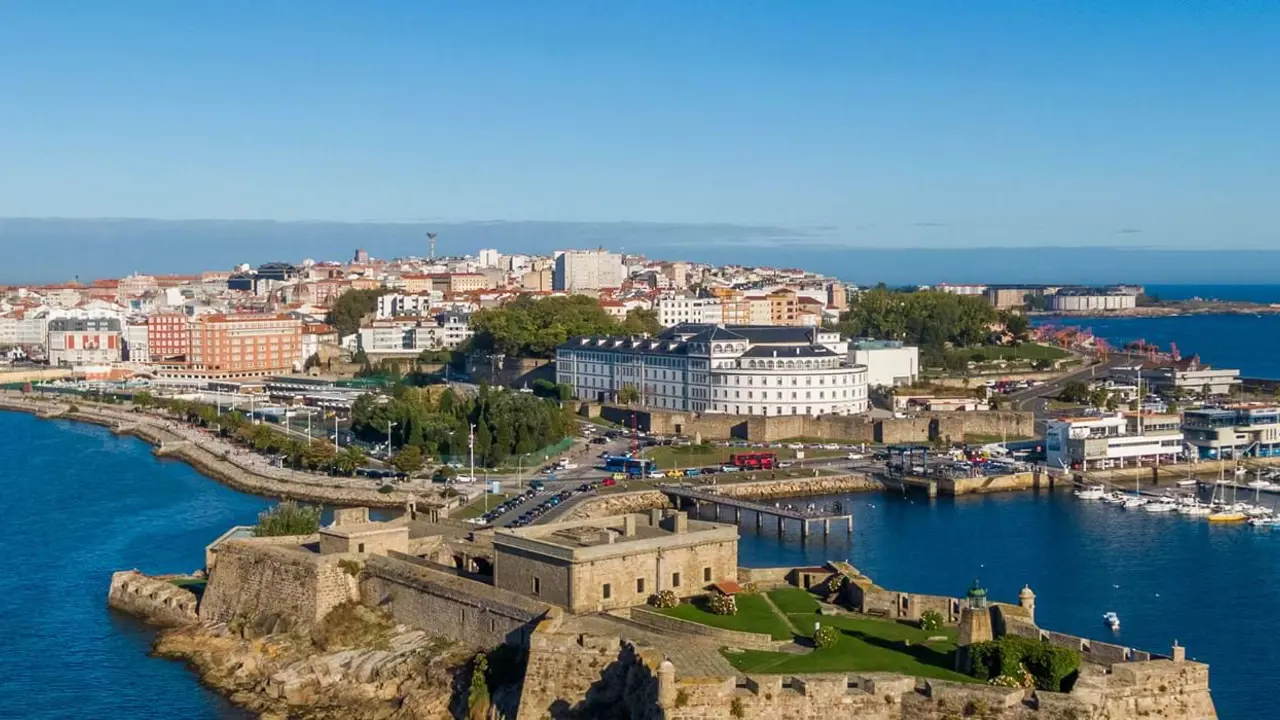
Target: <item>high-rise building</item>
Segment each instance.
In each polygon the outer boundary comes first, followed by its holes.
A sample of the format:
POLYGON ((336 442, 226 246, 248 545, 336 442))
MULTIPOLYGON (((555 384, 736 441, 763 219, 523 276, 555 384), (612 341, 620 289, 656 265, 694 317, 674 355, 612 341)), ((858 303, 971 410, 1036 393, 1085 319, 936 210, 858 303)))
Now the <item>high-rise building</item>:
POLYGON ((590 290, 620 287, 627 276, 620 254, 598 250, 571 250, 559 252, 556 257, 553 279, 553 290, 571 293, 590 290))
POLYGON ((497 268, 501 266, 502 256, 498 250, 494 249, 480 249, 478 258, 479 262, 482 267, 491 268, 497 268))
POLYGON ((353 259, 354 264, 367 264, 369 261, 369 256, 366 250, 362 249, 356 249, 353 259))

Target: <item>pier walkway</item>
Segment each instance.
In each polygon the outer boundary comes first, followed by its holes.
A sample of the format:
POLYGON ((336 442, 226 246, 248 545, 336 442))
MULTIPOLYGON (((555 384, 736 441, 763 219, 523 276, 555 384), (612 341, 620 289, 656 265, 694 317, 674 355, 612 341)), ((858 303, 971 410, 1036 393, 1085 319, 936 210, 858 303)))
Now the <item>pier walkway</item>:
POLYGON ((852 533, 853 519, 851 514, 829 513, 824 510, 807 511, 786 507, 782 507, 677 485, 661 485, 656 488, 673 500, 678 508, 692 507, 696 512, 702 503, 711 504, 715 509, 715 518, 719 520, 721 507, 732 509, 734 522, 740 522, 742 510, 755 513, 757 529, 762 529, 765 517, 775 518, 779 534, 783 532, 787 521, 800 523, 802 537, 808 537, 812 532, 814 526, 820 523, 824 535, 830 533, 832 520, 845 521, 847 533, 852 533))

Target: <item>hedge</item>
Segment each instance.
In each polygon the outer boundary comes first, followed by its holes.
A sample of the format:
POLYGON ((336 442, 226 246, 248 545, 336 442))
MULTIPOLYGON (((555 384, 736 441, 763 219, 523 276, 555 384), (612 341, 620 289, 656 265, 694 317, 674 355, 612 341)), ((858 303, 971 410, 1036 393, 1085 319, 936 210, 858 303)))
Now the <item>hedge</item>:
POLYGON ((1016 636, 1004 636, 998 640, 972 644, 969 648, 972 663, 971 674, 979 679, 988 680, 1002 676, 1021 677, 1023 665, 1032 676, 1037 689, 1058 692, 1068 691, 1074 683, 1074 677, 1082 659, 1079 652, 1033 639, 1016 636))

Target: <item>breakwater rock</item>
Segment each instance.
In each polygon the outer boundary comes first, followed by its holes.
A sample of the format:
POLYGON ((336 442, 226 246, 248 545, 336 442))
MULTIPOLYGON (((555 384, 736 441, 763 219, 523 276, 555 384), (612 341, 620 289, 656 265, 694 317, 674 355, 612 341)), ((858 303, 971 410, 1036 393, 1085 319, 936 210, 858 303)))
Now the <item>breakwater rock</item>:
POLYGON ((353 605, 335 612, 335 617, 309 635, 286 632, 258 636, 251 628, 225 624, 191 626, 162 632, 154 647, 155 655, 184 661, 199 674, 203 683, 227 696, 232 702, 263 716, 308 720, 438 720, 454 717, 453 710, 465 705, 465 697, 459 699, 457 690, 471 655, 466 648, 432 637, 422 631, 394 625, 371 609, 353 605))

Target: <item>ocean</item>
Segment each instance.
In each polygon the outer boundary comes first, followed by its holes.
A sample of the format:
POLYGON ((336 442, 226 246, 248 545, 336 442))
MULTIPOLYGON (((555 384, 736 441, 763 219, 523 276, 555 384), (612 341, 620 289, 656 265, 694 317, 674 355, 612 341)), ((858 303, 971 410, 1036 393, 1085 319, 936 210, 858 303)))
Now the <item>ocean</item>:
MULTIPOLYGON (((1262 640, 1271 634, 1271 609, 1280 606, 1280 535, 1247 527, 1217 527, 1183 518, 1129 512, 1077 500, 1065 494, 1023 493, 932 501, 889 494, 860 494, 841 498, 855 516, 855 530, 801 543, 798 537, 760 534, 746 521, 740 548, 741 563, 750 566, 793 566, 846 558, 884 586, 927 593, 962 594, 977 577, 996 599, 1013 600, 1024 583, 1037 592, 1037 616, 1046 627, 1162 652, 1177 638, 1192 657, 1213 663, 1213 694, 1222 718, 1266 717, 1273 711, 1268 677, 1280 663, 1280 645, 1262 640), (1101 614, 1119 612, 1124 628, 1115 637, 1101 625, 1101 614)), ((104 606, 111 571, 136 567, 145 572, 188 571, 201 565, 204 545, 230 525, 250 523, 269 501, 227 489, 178 462, 155 460, 144 442, 96 427, 0 412, 0 463, 8 521, 0 532, 0 631, 8 642, 0 658, 0 717, 47 718, 85 717, 223 719, 243 717, 180 664, 147 656, 154 630, 104 606)))
MULTIPOLYGON (((1072 325, 1087 328, 1117 347, 1140 339, 1166 350, 1175 342, 1182 356, 1199 355, 1202 361, 1216 367, 1240 369, 1243 377, 1280 379, 1280 314, 1229 314, 1225 315, 1194 315, 1167 317, 1039 317, 1034 324, 1072 325)), ((1165 299, 1181 299, 1198 298, 1261 303, 1280 303, 1280 285, 1148 285, 1146 291, 1165 299)))

